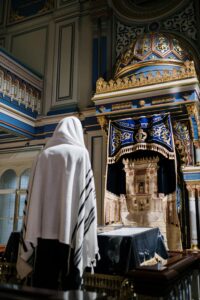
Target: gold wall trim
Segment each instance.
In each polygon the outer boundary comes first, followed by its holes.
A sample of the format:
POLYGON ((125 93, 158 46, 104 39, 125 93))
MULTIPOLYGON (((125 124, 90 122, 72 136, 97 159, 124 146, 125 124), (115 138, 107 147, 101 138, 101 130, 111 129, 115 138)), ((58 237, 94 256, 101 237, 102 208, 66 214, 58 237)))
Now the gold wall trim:
POLYGON ((180 66, 184 67, 184 63, 183 61, 171 60, 167 60, 159 59, 161 60, 143 61, 139 62, 134 64, 135 65, 130 65, 126 67, 120 69, 118 73, 116 73, 115 78, 116 79, 120 77, 130 71, 136 70, 147 66, 161 66, 163 67, 164 65, 169 66, 173 65, 174 66, 180 66))
POLYGON ((130 77, 119 78, 115 80, 111 79, 111 80, 107 82, 103 78, 99 78, 96 83, 96 94, 99 94, 107 92, 111 92, 126 89, 140 87, 154 84, 158 83, 162 83, 177 80, 184 79, 193 77, 197 77, 193 61, 186 61, 183 67, 178 70, 175 67, 171 70, 166 69, 162 71, 162 74, 159 70, 155 72, 156 75, 153 74, 152 71, 145 74, 140 74, 137 78, 134 74, 130 77))

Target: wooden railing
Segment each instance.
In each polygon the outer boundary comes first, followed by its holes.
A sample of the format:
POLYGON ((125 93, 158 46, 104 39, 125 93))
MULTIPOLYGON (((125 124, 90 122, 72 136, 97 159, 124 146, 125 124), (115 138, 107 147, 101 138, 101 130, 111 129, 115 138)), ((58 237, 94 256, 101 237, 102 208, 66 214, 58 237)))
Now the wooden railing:
MULTIPOLYGON (((108 299, 129 300, 196 300, 200 300, 200 253, 192 254, 194 253, 170 253, 170 256, 165 266, 159 264, 152 266, 142 266, 130 271, 127 274, 119 275, 97 274, 85 273, 83 277, 83 285, 82 289, 85 291, 89 291, 107 295, 108 299)), ((19 282, 17 278, 16 267, 14 263, 7 262, 2 258, 0 261, 0 284, 18 284, 19 282)))

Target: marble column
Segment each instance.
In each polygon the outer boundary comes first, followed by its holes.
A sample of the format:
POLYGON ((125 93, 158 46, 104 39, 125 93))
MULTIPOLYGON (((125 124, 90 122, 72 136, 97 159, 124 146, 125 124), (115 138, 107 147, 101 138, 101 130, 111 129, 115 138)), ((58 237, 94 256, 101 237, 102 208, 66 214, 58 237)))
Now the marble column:
MULTIPOLYGON (((197 199, 198 203, 197 208, 198 206, 197 216, 198 221, 199 219, 199 225, 200 223, 200 185, 196 185, 197 195, 197 199)), ((199 243, 200 245, 200 240, 199 243)), ((199 229, 200 231, 200 228, 199 229)))
POLYGON ((199 141, 195 141, 194 143, 195 149, 195 155, 196 165, 199 166, 200 166, 200 142, 199 141))
POLYGON ((197 227, 197 216, 196 207, 195 200, 196 202, 195 195, 195 185, 189 184, 187 184, 187 189, 189 193, 189 210, 190 228, 190 234, 191 248, 196 248, 198 244, 197 227))

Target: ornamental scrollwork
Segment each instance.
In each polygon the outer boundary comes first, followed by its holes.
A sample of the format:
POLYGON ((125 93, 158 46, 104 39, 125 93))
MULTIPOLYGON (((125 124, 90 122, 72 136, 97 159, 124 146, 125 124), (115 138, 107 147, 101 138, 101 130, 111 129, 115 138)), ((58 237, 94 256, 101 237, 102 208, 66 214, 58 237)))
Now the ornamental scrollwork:
POLYGON ((180 122, 174 122, 173 127, 174 138, 175 142, 176 148, 181 158, 183 164, 186 165, 192 165, 192 148, 188 126, 184 123, 180 122))
POLYGON ((133 40, 137 38, 137 36, 142 35, 145 31, 145 27, 143 26, 130 26, 120 23, 122 22, 117 21, 116 26, 116 57, 118 57, 123 51, 131 42, 133 40))
POLYGON ((163 27, 168 30, 172 30, 180 32, 187 35, 190 38, 194 40, 197 40, 197 26, 194 11, 193 3, 189 3, 191 4, 189 6, 185 8, 185 10, 179 13, 174 15, 170 18, 167 20, 163 22, 163 27))
POLYGON ((198 132, 198 137, 200 137, 200 127, 199 114, 199 110, 196 104, 195 103, 191 103, 193 104, 187 105, 187 111, 190 117, 190 120, 192 135, 194 139, 194 131, 192 119, 192 116, 194 116, 197 126, 198 132))
MULTIPOLYGON (((169 31, 173 30, 175 32, 181 33, 187 36, 193 40, 197 40, 197 21, 195 17, 195 13, 193 3, 190 3, 185 9, 181 11, 176 13, 169 18, 167 18, 162 21, 157 22, 159 28, 169 31)), ((147 25, 130 25, 124 24, 117 20, 116 25, 116 58, 120 55, 129 44, 139 36, 142 35, 146 32, 150 31, 147 25)), ((178 49, 179 45, 176 50, 176 51, 181 53, 182 49, 178 49)))
POLYGON ((113 132, 112 145, 112 153, 114 153, 117 148, 121 145, 121 142, 125 141, 130 139, 131 135, 131 133, 127 132, 123 132, 115 128, 113 128, 113 132))
POLYGON ((149 130, 149 136, 156 138, 157 138, 162 141, 170 147, 171 147, 171 134, 169 130, 165 124, 161 124, 163 125, 155 126, 149 130))

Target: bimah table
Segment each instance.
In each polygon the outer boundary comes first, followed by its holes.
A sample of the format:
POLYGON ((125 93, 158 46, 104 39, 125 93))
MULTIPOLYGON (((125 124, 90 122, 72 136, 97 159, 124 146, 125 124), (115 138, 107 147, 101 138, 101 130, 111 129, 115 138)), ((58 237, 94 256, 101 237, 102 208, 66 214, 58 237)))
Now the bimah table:
POLYGON ((95 273, 112 274, 124 274, 129 271, 139 266, 141 263, 154 257, 155 253, 159 254, 164 259, 168 258, 168 254, 161 234, 159 228, 131 227, 124 227, 118 228, 108 231, 105 226, 99 229, 98 237, 99 251, 101 259, 99 260, 95 269, 95 273))

